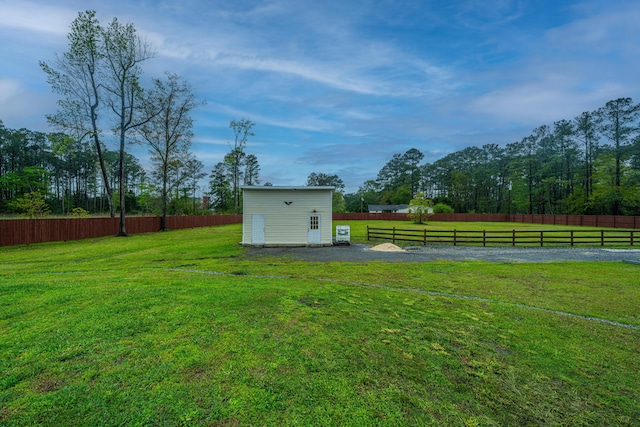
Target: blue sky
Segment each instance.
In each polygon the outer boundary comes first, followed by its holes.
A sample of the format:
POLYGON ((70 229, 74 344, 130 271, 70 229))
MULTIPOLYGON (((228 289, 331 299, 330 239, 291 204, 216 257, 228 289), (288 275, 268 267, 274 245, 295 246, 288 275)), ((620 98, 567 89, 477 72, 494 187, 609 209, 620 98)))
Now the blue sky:
MULTIPOLYGON (((195 123, 192 151, 206 166, 207 173, 227 152, 233 135, 228 125, 231 119, 249 118, 256 124, 246 152, 257 155, 261 168, 261 179, 277 185, 303 185, 311 172, 338 174, 352 193, 367 179, 373 179, 393 154, 416 148, 423 152, 428 163, 465 147, 496 143, 503 146, 530 134, 532 128, 599 108, 612 99, 629 96, 640 102, 640 3, 636 0, 552 0, 312 0, 198 0, 164 1, 136 0, 28 1, 0 0, 0 118, 7 127, 49 131, 44 115, 56 111, 56 96, 52 94, 37 63, 66 51, 69 26, 79 11, 94 9, 104 26, 113 18, 132 23, 158 54, 144 66, 146 77, 161 77, 166 70, 186 78, 206 105, 194 113, 195 123)), ((138 146, 135 152, 146 165, 145 150, 138 146)))

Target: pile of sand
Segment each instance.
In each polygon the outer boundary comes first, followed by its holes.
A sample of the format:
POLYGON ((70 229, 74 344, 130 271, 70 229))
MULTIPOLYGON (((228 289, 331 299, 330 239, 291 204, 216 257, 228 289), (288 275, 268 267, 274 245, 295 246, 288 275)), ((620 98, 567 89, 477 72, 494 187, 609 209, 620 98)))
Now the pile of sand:
POLYGON ((370 250, 386 252, 403 252, 404 250, 396 245, 394 244, 388 243, 384 243, 370 248, 370 250))

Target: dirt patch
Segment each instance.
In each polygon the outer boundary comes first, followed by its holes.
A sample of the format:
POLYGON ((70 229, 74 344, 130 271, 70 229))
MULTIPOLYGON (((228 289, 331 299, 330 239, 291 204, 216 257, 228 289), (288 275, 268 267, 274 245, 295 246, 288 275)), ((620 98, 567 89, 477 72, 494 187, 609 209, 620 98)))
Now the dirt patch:
POLYGON ((37 382, 34 386, 35 391, 42 393, 47 393, 54 392, 60 389, 66 385, 66 382, 56 377, 44 377, 37 382))
POLYGON ((396 245, 394 244, 388 243, 384 243, 379 245, 371 247, 370 250, 374 251, 387 252, 404 252, 404 250, 396 245))

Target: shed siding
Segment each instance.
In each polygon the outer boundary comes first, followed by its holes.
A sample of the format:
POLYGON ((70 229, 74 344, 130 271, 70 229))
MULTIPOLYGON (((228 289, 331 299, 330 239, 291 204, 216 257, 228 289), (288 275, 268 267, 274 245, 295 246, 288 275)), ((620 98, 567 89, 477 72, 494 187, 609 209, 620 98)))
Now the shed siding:
POLYGON ((328 245, 332 244, 332 190, 312 190, 298 189, 281 190, 276 187, 272 190, 254 190, 244 187, 243 222, 243 239, 242 244, 251 244, 252 228, 252 214, 265 214, 265 245, 306 245, 308 241, 308 227, 309 215, 315 214, 320 216, 321 245, 328 245), (287 205, 284 201, 292 203, 287 205))

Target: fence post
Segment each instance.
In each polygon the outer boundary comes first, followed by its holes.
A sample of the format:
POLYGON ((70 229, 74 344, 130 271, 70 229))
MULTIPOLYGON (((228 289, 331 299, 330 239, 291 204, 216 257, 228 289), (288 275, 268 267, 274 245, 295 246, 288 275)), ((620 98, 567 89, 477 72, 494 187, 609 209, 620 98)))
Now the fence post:
POLYGON ((630 245, 633 246, 634 244, 634 231, 632 230, 630 230, 630 245))
POLYGON ((455 228, 453 231, 453 240, 454 246, 457 246, 457 231, 455 228))
POLYGON ((512 246, 515 246, 516 242, 516 232, 514 228, 512 231, 512 246))
POLYGON ((423 246, 426 246, 427 240, 427 233, 426 229, 427 228, 423 229, 423 246))
POLYGON ((543 231, 540 231, 540 246, 543 247, 544 233, 543 231))
POLYGON ((395 241, 396 229, 397 228, 393 227, 392 236, 392 243, 395 244, 395 241))
POLYGON ((601 246, 604 246, 604 230, 601 230, 601 246))
POLYGON ((483 247, 486 247, 486 230, 483 230, 483 247))
POLYGON ((367 226, 367 241, 371 240, 370 239, 370 229, 368 225, 367 226))
POLYGON ((574 245, 574 232, 572 229, 570 233, 571 247, 575 246, 574 245))

